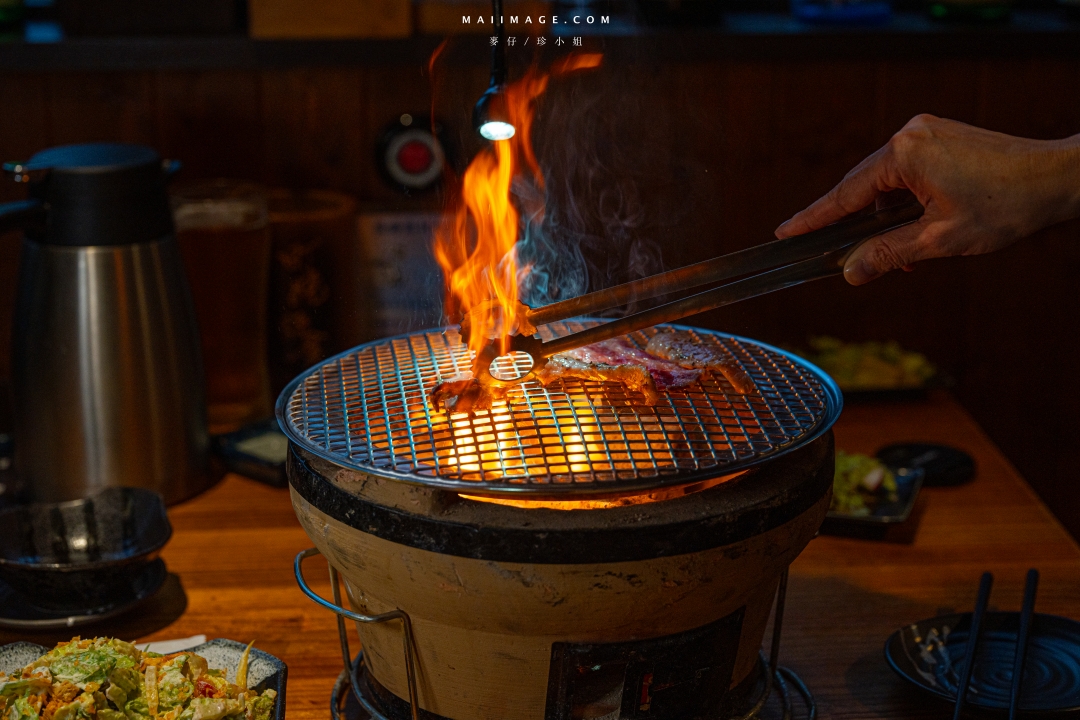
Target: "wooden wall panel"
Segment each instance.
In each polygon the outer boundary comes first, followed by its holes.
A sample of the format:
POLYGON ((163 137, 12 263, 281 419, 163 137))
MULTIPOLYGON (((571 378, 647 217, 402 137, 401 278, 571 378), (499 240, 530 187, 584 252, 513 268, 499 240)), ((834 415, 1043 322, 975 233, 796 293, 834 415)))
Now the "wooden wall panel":
POLYGON ((777 150, 773 141, 776 115, 774 97, 779 91, 777 66, 766 63, 734 63, 721 67, 717 84, 702 89, 703 101, 716 107, 716 141, 709 146, 710 170, 718 175, 719 192, 716 200, 725 220, 723 228, 718 228, 719 243, 708 243, 709 255, 729 252, 760 243, 772 230, 770 219, 748 209, 760 207, 772 187, 771 176, 777 150))
POLYGON ((158 131, 157 150, 165 157, 178 159, 184 164, 180 181, 218 177, 229 177, 263 182, 267 176, 267 156, 264 143, 265 129, 262 89, 259 78, 250 72, 215 70, 202 71, 157 73, 154 116, 158 131))
MULTIPOLYGON (((764 152, 751 151, 744 163, 758 163, 767 168, 767 174, 758 173, 742 192, 746 194, 745 204, 736 211, 753 218, 745 244, 756 244, 772 238, 775 227, 832 187, 851 168, 877 147, 873 121, 879 101, 876 65, 824 62, 809 64, 784 63, 774 65, 767 116, 760 121, 769 148, 764 152)), ((718 311, 714 316, 722 328, 741 333, 763 335, 778 341, 802 343, 815 327, 821 328, 821 319, 846 317, 859 328, 866 321, 850 318, 854 309, 843 295, 828 290, 839 285, 826 280, 827 284, 762 298, 718 311)), ((741 105, 731 105, 726 115, 733 120, 742 114, 741 105)), ((730 138, 732 145, 742 145, 742 138, 730 138)), ((753 136, 752 125, 742 132, 753 136)), ((739 183, 737 176, 728 182, 739 183)))
POLYGON ((341 189, 363 196, 370 195, 373 189, 368 173, 371 163, 370 135, 366 121, 365 77, 363 71, 355 69, 303 69, 280 72, 264 72, 261 76, 263 99, 262 113, 266 128, 265 143, 261 154, 265 157, 267 182, 277 185, 341 189))
MULTIPOLYGON (((48 76, 28 73, 20 74, 0 75, 0 161, 27 159, 33 153, 49 144, 51 140, 51 117, 49 111, 48 76)), ((0 179, 0 202, 22 198, 25 189, 5 179, 0 179)))
POLYGON ((49 76, 47 80, 51 129, 50 143, 57 145, 73 143, 119 141, 156 145, 158 140, 155 116, 155 75, 148 72, 126 73, 64 73, 49 76))
POLYGON ((876 65, 869 63, 849 63, 832 61, 819 63, 793 63, 782 65, 782 79, 776 94, 773 166, 773 192, 768 194, 768 214, 779 223, 833 187, 845 171, 840 168, 851 168, 880 145, 874 134, 874 121, 878 93, 882 91, 877 82, 876 65))
POLYGON ((881 90, 879 94, 883 101, 878 127, 875 133, 879 141, 883 143, 913 117, 921 113, 927 113, 967 123, 974 123, 978 120, 980 64, 973 60, 956 59, 952 60, 908 60, 881 64, 881 90))
MULTIPOLYGON (((1080 451, 1067 430, 1080 424, 1080 386, 1075 381, 1079 339, 1074 331, 1076 311, 1075 273, 1080 269, 1080 223, 1074 222, 1048 230, 1003 252, 968 262, 970 276, 965 313, 965 344, 967 348, 958 394, 1074 533, 1080 533, 1080 499, 1070 467, 1080 466, 1080 451)), ((1026 137, 1049 139, 1064 137, 1080 131, 1080 66, 1073 61, 985 61, 980 66, 978 125, 1026 137)))
MULTIPOLYGON (((651 186, 635 181, 650 199, 660 262, 664 269, 695 262, 745 246, 748 242, 746 229, 732 225, 732 206, 744 202, 739 189, 732 188, 726 181, 732 174, 746 169, 746 158, 753 145, 743 131, 745 127, 728 128, 725 110, 732 91, 732 79, 726 67, 711 62, 682 66, 682 72, 674 73, 665 68, 652 68, 651 88, 638 84, 636 104, 626 109, 631 119, 624 122, 627 129, 639 124, 657 125, 649 136, 636 137, 633 142, 657 146, 652 156, 640 152, 632 165, 636 171, 651 178, 651 186), (738 149, 729 147, 729 137, 737 137, 745 141, 738 149), (647 169, 654 165, 656 158, 663 158, 664 172, 647 169), (652 97, 670 94, 670 100, 658 104, 652 97)), ((762 86, 740 96, 737 101, 754 97, 746 109, 768 103, 769 93, 762 86)))
POLYGON ((1064 137, 1075 133, 1080 120, 1080 99, 1077 94, 1080 83, 1080 68, 1076 62, 1056 60, 1031 60, 1010 62, 999 60, 988 60, 981 63, 978 86, 979 92, 979 105, 976 123, 993 130, 1028 137, 1047 139, 1064 137))

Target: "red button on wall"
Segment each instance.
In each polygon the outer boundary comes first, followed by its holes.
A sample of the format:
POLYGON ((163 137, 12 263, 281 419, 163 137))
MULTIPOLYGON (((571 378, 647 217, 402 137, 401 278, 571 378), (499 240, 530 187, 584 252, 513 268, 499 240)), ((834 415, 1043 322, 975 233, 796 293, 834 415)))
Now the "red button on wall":
POLYGON ((420 174, 429 169, 434 159, 431 149, 424 143, 418 140, 412 140, 402 145, 397 154, 396 159, 401 169, 410 174, 420 174))

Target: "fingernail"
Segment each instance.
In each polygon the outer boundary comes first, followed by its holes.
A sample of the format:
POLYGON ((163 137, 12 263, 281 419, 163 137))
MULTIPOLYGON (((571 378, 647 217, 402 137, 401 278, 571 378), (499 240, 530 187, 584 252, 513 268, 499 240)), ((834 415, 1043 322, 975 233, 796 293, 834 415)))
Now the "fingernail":
POLYGON ((783 237, 784 230, 791 222, 790 218, 779 225, 773 233, 778 237, 783 237))
POLYGON ((857 259, 845 265, 844 272, 845 279, 852 285, 861 285, 874 279, 881 274, 865 259, 857 259))

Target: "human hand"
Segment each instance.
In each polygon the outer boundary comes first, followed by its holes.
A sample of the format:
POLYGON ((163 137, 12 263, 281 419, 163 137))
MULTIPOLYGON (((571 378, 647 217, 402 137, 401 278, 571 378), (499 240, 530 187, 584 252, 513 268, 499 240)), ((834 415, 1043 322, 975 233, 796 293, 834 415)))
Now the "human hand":
POLYGON ((1047 226, 1080 215, 1080 135, 1063 140, 1041 141, 1013 137, 930 115, 920 115, 912 119, 881 148, 848 173, 830 192, 775 230, 778 238, 807 233, 857 212, 893 190, 910 190, 925 208, 925 214, 915 222, 862 243, 848 258, 843 273, 850 284, 860 285, 898 267, 908 270, 917 261, 938 257, 980 254, 1000 249, 1047 226))

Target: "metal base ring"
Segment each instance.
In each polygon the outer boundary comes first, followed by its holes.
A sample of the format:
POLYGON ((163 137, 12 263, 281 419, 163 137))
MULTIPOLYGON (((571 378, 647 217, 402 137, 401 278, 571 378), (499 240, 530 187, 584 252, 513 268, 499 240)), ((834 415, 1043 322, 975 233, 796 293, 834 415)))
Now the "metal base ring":
POLYGON ((391 720, 375 708, 369 698, 362 692, 358 695, 352 689, 359 686, 359 675, 363 668, 363 651, 361 650, 355 658, 351 668, 344 668, 338 677, 334 685, 331 696, 331 720, 355 720, 345 715, 345 704, 351 694, 364 711, 368 714, 368 718, 360 718, 356 720, 391 720), (350 678, 350 671, 356 672, 357 677, 350 678))
MULTIPOLYGON (((792 699, 789 684, 795 688, 802 700, 807 720, 816 720, 816 706, 810 691, 795 672, 785 667, 779 667, 775 674, 769 672, 769 665, 765 655, 761 652, 758 665, 761 679, 746 703, 750 709, 727 720, 756 720, 775 690, 779 688, 784 720, 792 718, 792 699)), ((363 691, 366 686, 360 682, 360 675, 364 667, 362 650, 354 660, 352 667, 357 677, 349 678, 350 669, 343 669, 335 682, 331 695, 331 720, 392 720, 377 709, 370 698, 362 691, 358 697, 353 691, 354 686, 363 691), (345 707, 351 694, 367 717, 352 718, 346 712, 345 707)))

